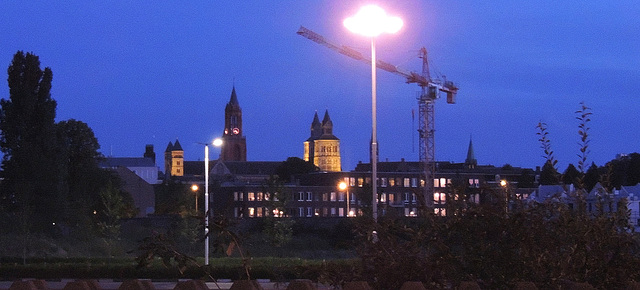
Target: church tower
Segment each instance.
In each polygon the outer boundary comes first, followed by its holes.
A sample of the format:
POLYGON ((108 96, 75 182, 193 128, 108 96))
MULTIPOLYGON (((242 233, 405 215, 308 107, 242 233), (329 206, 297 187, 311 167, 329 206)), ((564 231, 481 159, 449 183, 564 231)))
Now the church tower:
POLYGON ((339 140, 336 136, 333 135, 333 124, 330 118, 327 110, 321 123, 319 120, 317 112, 315 114, 311 126, 311 137, 304 142, 304 160, 310 162, 319 167, 321 171, 332 172, 336 172, 341 171, 341 162, 339 140))
POLYGON ((474 169, 477 165, 477 160, 476 160, 472 142, 472 141, 471 137, 470 140, 468 148, 467 157, 465 161, 465 166, 469 169, 474 169))
POLYGON ((243 134, 242 121, 242 111, 238 101, 235 89, 235 86, 233 86, 230 99, 225 108, 225 122, 224 133, 222 139, 223 143, 221 149, 220 160, 225 161, 247 161, 246 154, 247 153, 246 146, 246 138, 243 134))
POLYGON ((184 152, 178 140, 176 140, 175 144, 169 143, 164 153, 165 155, 165 174, 167 177, 172 176, 184 176, 184 152))

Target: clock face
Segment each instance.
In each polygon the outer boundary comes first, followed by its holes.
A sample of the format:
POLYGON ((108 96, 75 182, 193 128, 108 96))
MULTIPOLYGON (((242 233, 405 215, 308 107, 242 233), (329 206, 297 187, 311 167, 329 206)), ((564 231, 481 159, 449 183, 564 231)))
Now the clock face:
POLYGON ((233 128, 232 131, 233 134, 236 135, 240 133, 240 132, 239 128, 233 128))

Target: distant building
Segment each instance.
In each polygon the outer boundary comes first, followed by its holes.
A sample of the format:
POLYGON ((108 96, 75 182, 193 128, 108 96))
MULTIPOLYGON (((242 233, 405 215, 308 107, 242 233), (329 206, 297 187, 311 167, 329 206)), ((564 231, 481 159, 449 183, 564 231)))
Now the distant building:
POLYGON ((164 153, 165 167, 165 177, 176 176, 184 176, 184 151, 181 146, 181 145, 177 139, 175 143, 169 142, 164 153))
POLYGON ((304 143, 304 160, 310 162, 319 167, 321 171, 330 172, 337 172, 342 171, 340 151, 340 141, 333 133, 333 123, 330 118, 327 110, 326 109, 322 123, 319 120, 317 112, 315 114, 311 126, 311 135, 304 143))
POLYGON ((137 217, 142 217, 154 213, 155 205, 154 185, 159 183, 158 176, 158 169, 155 162, 155 154, 153 145, 146 145, 145 152, 142 157, 108 157, 98 165, 102 168, 113 170, 120 178, 122 182, 122 189, 130 194, 138 211, 137 217))
POLYGON ((230 99, 225 108, 225 122, 224 133, 222 138, 222 142, 220 160, 225 161, 247 161, 247 153, 246 138, 244 134, 242 123, 242 110, 239 104, 234 86, 232 90, 230 99))

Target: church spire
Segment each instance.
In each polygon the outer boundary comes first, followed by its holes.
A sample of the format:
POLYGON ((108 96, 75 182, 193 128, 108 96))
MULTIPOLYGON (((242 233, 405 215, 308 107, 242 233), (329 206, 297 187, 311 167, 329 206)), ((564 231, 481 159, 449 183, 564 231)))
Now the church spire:
POLYGON ((477 165, 477 160, 476 160, 472 142, 472 138, 470 136, 470 140, 468 148, 467 157, 465 161, 465 165, 469 168, 471 169, 476 167, 477 165))

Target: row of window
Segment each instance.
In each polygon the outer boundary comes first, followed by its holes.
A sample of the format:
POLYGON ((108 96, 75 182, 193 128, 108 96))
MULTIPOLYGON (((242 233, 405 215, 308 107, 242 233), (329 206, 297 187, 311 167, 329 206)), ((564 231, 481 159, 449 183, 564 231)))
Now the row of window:
MULTIPOLYGON (((296 208, 287 208, 287 216, 292 217, 353 217, 363 215, 362 210, 356 209, 350 209, 348 213, 345 207, 324 207, 320 208, 306 207, 300 207, 296 208)), ((263 207, 250 207, 246 208, 246 212, 241 208, 237 207, 233 209, 235 218, 249 217, 249 218, 270 216, 279 217, 285 216, 283 212, 275 210, 271 211, 267 208, 263 207)), ((417 208, 404 208, 404 215, 408 217, 413 217, 417 216, 417 208)), ((436 213, 441 214, 445 212, 444 209, 439 209, 436 213)))

